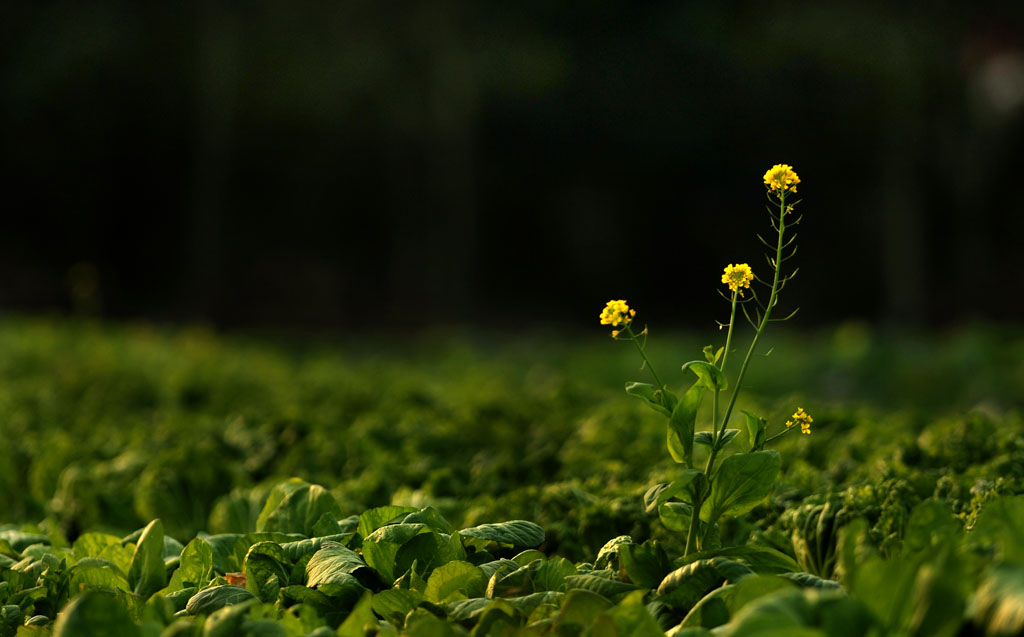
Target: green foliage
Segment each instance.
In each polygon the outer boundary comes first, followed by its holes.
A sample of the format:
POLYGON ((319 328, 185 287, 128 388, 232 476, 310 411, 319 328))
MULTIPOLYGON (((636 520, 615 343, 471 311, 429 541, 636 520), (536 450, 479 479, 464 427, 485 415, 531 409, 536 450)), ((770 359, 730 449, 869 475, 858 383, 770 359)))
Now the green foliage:
POLYGON ((771 494, 781 466, 779 452, 772 450, 730 456, 720 465, 710 496, 704 503, 700 512, 701 519, 713 524, 723 515, 736 517, 749 511, 771 494))
MULTIPOLYGON (((534 350, 515 363, 438 345, 416 365, 277 352, 202 336, 46 327, 23 328, 16 340, 0 325, 0 405, 6 445, 0 446, 0 485, 10 523, 0 525, 0 635, 91 634, 181 635, 444 634, 636 634, 718 635, 1015 634, 1021 631, 1024 447, 1020 413, 995 399, 976 409, 949 407, 956 396, 973 405, 982 387, 997 387, 1008 402, 1024 368, 1001 350, 1024 352, 1012 339, 983 355, 1005 361, 1002 376, 957 374, 961 359, 981 355, 956 338, 917 354, 924 364, 901 367, 898 344, 877 342, 853 354, 840 336, 825 334, 775 360, 781 371, 749 378, 757 392, 739 406, 781 422, 794 400, 765 398, 795 384, 836 401, 816 414, 814 436, 767 443, 786 460, 772 477, 737 481, 729 475, 756 475, 772 452, 745 453, 762 420, 723 450, 709 486, 703 472, 664 457, 664 414, 619 405, 608 397, 616 367, 582 349, 558 351, 556 363, 534 350), (717 522, 696 521, 704 544, 684 559, 682 541, 698 498, 717 522), (907 402, 901 410, 879 408, 872 400, 895 401, 896 387, 907 402), (959 394, 950 392, 944 374, 961 378, 959 394), (162 467, 143 483, 137 477, 153 462, 162 467), (856 406, 842 402, 847 392, 864 398, 856 406)), ((655 395, 677 413, 687 396, 655 395)), ((698 442, 691 451, 699 462, 711 448, 698 442)))

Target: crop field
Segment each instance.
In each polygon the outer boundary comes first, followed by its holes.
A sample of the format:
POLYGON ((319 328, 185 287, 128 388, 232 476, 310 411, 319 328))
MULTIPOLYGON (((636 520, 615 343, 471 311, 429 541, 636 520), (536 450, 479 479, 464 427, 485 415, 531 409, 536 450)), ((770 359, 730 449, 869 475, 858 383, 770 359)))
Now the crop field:
MULTIPOLYGON (((204 330, 7 318, 0 327, 0 635, 530 635, 925 635, 1020 634, 1024 627, 1024 450, 1024 340, 1014 331, 977 327, 928 335, 877 333, 856 322, 812 333, 774 331, 752 364, 738 409, 759 413, 776 432, 799 405, 814 417, 811 435, 787 435, 754 453, 749 430, 742 426, 724 455, 779 458, 778 476, 754 488, 746 504, 699 517, 696 548, 687 545, 693 503, 681 488, 712 448, 696 444, 694 463, 678 463, 667 453, 665 416, 622 391, 625 381, 648 381, 632 347, 611 341, 605 331, 503 335, 441 331, 398 337, 380 334, 326 341, 219 335, 204 330)), ((684 390, 694 379, 679 367, 719 334, 650 334, 647 349, 667 388, 684 390)), ((696 416, 698 433, 712 407, 705 400, 696 416)), ((715 478, 716 487, 735 463, 727 457, 715 478)))

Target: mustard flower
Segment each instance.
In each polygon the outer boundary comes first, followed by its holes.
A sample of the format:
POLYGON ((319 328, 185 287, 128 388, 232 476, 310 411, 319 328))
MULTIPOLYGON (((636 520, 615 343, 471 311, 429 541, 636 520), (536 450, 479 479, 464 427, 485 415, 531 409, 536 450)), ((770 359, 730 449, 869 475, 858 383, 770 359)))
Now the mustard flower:
POLYGON ((738 292, 742 298, 743 292, 742 288, 749 288, 754 276, 750 267, 748 264, 743 263, 734 265, 730 264, 725 267, 721 280, 724 284, 728 285, 729 289, 734 292, 738 292))
POLYGON ((790 165, 784 164, 776 164, 763 175, 764 182, 770 191, 779 191, 784 192, 788 191, 796 193, 797 189, 796 186, 800 183, 800 179, 790 165))
MULTIPOLYGON (((599 316, 601 325, 622 326, 628 325, 632 320, 636 313, 636 311, 630 308, 625 300, 610 300, 599 316)), ((617 337, 617 329, 613 335, 617 337)))
POLYGON ((800 406, 792 416, 792 420, 787 420, 785 424, 787 428, 794 426, 795 424, 799 424, 803 434, 810 434, 812 430, 810 426, 814 419, 801 408, 800 406))

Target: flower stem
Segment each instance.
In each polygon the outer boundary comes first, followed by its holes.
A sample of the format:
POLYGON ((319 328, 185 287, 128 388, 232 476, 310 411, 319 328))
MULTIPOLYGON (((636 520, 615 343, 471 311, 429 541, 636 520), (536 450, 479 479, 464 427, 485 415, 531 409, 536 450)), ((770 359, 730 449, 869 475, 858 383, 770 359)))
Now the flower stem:
MULTIPOLYGON (((722 430, 726 428, 739 394, 746 371, 759 339, 767 325, 778 296, 784 241, 786 207, 785 206, 785 188, 780 193, 780 213, 778 223, 778 239, 776 255, 774 262, 774 274, 770 298, 764 310, 764 314, 743 361, 737 377, 736 383, 722 421, 722 430)), ((716 449, 712 447, 713 455, 716 449)))
POLYGON ((684 557, 689 555, 696 549, 696 545, 699 533, 700 511, 703 503, 700 498, 696 498, 692 505, 691 518, 688 530, 686 544, 684 550, 684 557))
POLYGON ((738 290, 733 292, 732 299, 730 319, 727 334, 727 338, 722 360, 719 369, 724 372, 725 365, 730 351, 737 304, 738 290))
POLYGON ((658 386, 658 389, 663 391, 665 387, 660 380, 649 360, 635 333, 633 331, 629 324, 625 324, 625 328, 631 340, 635 346, 658 386))
MULTIPOLYGON (((713 479, 714 462, 719 448, 718 444, 722 435, 726 429, 742 386, 742 382, 759 339, 767 325, 773 308, 777 301, 779 287, 785 227, 785 189, 780 195, 780 210, 776 256, 774 263, 774 273, 770 297, 764 313, 742 363, 719 430, 713 420, 713 425, 719 434, 714 437, 705 472, 709 486, 709 490, 713 479)), ((704 533, 710 533, 710 524, 704 533)))

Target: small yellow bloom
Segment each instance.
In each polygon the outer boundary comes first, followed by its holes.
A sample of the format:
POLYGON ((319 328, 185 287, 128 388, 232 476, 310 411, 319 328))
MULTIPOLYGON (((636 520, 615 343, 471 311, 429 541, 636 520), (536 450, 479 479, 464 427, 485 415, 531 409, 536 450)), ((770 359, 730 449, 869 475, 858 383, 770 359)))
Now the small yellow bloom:
MULTIPOLYGON (((602 325, 623 326, 628 325, 632 320, 636 313, 636 311, 630 308, 625 300, 613 300, 608 302, 600 315, 600 321, 602 325)), ((617 336, 618 330, 613 332, 613 337, 617 336)))
POLYGON ((787 428, 794 426, 795 424, 799 424, 801 428, 801 433, 810 435, 811 431, 811 427, 810 426, 814 419, 810 415, 806 413, 802 407, 799 407, 797 411, 792 416, 792 420, 787 420, 785 424, 787 428))
POLYGON ((613 330, 611 333, 612 338, 617 338, 620 332, 619 330, 613 330))
POLYGON ((791 192, 797 192, 796 186, 800 183, 800 179, 790 165, 782 164, 777 164, 767 171, 763 177, 765 185, 772 191, 791 192))
POLYGON ((728 285, 729 289, 734 292, 738 292, 742 298, 743 292, 742 288, 749 288, 754 276, 750 267, 748 264, 743 263, 734 265, 730 264, 725 267, 721 280, 724 284, 728 285))

